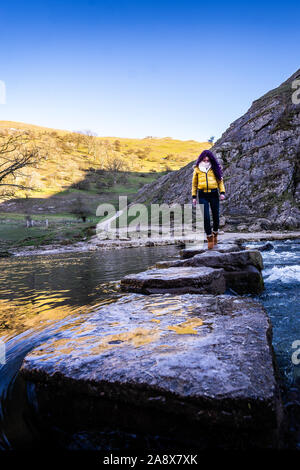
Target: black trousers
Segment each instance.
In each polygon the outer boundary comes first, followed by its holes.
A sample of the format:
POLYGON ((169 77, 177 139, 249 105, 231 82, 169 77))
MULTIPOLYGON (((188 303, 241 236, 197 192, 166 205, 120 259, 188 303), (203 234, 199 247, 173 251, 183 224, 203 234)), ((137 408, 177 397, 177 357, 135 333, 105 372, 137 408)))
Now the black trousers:
POLYGON ((213 221, 213 231, 217 233, 219 226, 219 193, 218 189, 209 192, 205 192, 202 190, 198 190, 198 196, 199 204, 204 204, 204 228, 206 235, 211 235, 212 233, 211 227, 209 207, 211 208, 212 215, 213 221))

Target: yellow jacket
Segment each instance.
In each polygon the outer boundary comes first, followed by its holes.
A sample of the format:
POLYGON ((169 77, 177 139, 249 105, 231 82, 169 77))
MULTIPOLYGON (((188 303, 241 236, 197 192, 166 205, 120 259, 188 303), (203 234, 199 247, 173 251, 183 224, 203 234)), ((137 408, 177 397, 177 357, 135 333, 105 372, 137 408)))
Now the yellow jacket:
POLYGON ((223 178, 220 180, 217 179, 212 168, 209 169, 207 173, 201 170, 197 167, 195 167, 193 175, 192 184, 192 197, 197 197, 197 189, 202 189, 206 192, 211 189, 218 188, 220 193, 225 193, 225 188, 223 178))

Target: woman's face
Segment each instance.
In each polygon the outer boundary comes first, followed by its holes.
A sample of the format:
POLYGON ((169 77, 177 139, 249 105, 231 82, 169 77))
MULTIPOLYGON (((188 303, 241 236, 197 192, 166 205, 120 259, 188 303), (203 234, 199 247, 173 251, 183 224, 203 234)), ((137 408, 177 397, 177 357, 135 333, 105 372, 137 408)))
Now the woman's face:
POLYGON ((203 162, 209 162, 209 160, 210 162, 209 157, 205 156, 203 159, 203 162))

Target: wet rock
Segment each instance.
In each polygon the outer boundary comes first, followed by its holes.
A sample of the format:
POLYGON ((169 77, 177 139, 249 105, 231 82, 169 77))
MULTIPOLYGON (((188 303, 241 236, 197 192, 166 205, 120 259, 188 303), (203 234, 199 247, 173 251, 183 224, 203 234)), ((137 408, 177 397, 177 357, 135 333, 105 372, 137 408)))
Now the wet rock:
POLYGON ((257 294, 261 293, 264 289, 264 283, 262 275, 260 271, 253 265, 250 265, 238 271, 225 271, 224 274, 226 281, 226 287, 234 290, 238 294, 257 294))
POLYGON ((13 256, 13 254, 11 252, 7 251, 0 251, 0 258, 5 258, 13 256))
POLYGON ((248 231, 248 226, 245 224, 241 224, 237 226, 237 230, 240 231, 248 231))
POLYGON ((274 245, 270 242, 267 242, 267 243, 259 247, 256 247, 256 250, 261 251, 270 251, 274 249, 274 245))
POLYGON ((252 232, 258 232, 262 231, 262 227, 260 223, 258 222, 255 223, 249 226, 249 231, 252 232))
POLYGON ((156 267, 161 269, 173 267, 174 268, 192 266, 192 267, 205 266, 216 268, 223 268, 226 282, 226 289, 232 289, 239 294, 244 294, 248 293, 257 294, 261 292, 264 288, 263 278, 261 272, 263 268, 263 261, 260 252, 255 250, 247 250, 236 252, 232 252, 222 253, 211 250, 211 251, 196 255, 191 258, 180 260, 169 260, 156 263, 156 267))
POLYGON ((226 223, 226 220, 224 216, 221 216, 219 220, 219 225, 220 227, 224 227, 226 223))
POLYGON ((215 268, 222 268, 228 271, 235 271, 251 264, 261 270, 263 269, 263 260, 259 251, 255 250, 246 250, 235 252, 225 252, 225 253, 209 250, 187 259, 161 261, 155 264, 157 268, 162 268, 191 266, 195 267, 204 266, 215 268))
POLYGON ((119 430, 139 435, 163 436, 203 448, 212 447, 229 448, 278 447, 282 418, 282 408, 273 365, 274 361, 271 343, 271 324, 262 305, 251 299, 242 297, 199 295, 158 295, 146 296, 132 294, 100 309, 80 322, 76 318, 63 326, 58 337, 52 338, 32 351, 25 359, 21 371, 21 377, 28 382, 35 399, 43 426, 77 432, 109 430, 119 430))
MULTIPOLYGON (((180 253, 181 257, 184 259, 190 258, 198 254, 205 253, 207 253, 207 245, 199 246, 194 246, 187 248, 181 250, 180 253)), ((245 249, 243 246, 237 244, 231 243, 219 243, 214 247, 213 251, 216 252, 223 253, 235 251, 239 251, 245 249)))
POLYGON ((122 279, 120 284, 121 290, 147 294, 158 293, 198 293, 221 294, 225 292, 226 287, 223 269, 214 269, 210 267, 200 266, 202 267, 184 267, 179 270, 175 267, 171 267, 167 269, 150 269, 140 273, 127 275, 122 279))

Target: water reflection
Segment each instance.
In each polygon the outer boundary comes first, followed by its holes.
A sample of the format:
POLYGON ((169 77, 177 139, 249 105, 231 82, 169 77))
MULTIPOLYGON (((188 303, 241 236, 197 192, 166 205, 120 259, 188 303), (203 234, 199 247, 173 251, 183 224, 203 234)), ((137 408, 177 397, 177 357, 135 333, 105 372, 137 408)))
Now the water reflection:
POLYGON ((117 280, 127 274, 143 270, 153 263, 163 258, 168 259, 178 255, 178 248, 174 246, 160 247, 134 248, 118 250, 110 250, 102 252, 57 254, 48 256, 22 257, 1 260, 0 283, 0 337, 5 340, 27 330, 35 329, 50 322, 60 320, 71 315, 88 313, 96 307, 126 294, 119 293, 117 280))
POLYGON ((82 327, 82 323, 86 314, 103 305, 114 301, 118 298, 127 294, 118 291, 118 280, 126 274, 142 271, 158 260, 177 257, 179 250, 175 245, 165 247, 154 247, 136 248, 87 253, 69 253, 49 256, 21 257, 0 260, 0 339, 5 340, 6 354, 6 363, 0 367, 0 449, 19 448, 27 449, 36 445, 44 437, 33 427, 32 416, 24 421, 24 416, 29 412, 26 396, 30 392, 20 380, 18 372, 26 355, 40 344, 50 339, 59 341, 64 331, 82 327))

